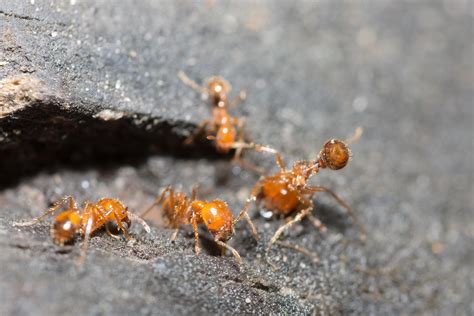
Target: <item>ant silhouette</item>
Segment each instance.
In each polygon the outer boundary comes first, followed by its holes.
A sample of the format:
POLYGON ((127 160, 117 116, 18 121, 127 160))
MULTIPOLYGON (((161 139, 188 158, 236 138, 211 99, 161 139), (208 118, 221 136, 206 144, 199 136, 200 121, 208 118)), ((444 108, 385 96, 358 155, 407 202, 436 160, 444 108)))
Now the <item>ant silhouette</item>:
POLYGON ((200 200, 196 199, 197 193, 197 187, 193 186, 191 198, 182 192, 175 192, 171 186, 167 186, 155 200, 150 207, 143 212, 140 216, 145 216, 156 206, 160 205, 163 213, 167 221, 167 225, 175 230, 171 237, 171 241, 175 240, 182 225, 192 225, 194 231, 195 243, 195 250, 196 254, 200 254, 198 224, 202 223, 212 235, 214 242, 220 246, 224 255, 225 249, 229 250, 240 265, 241 258, 237 250, 225 243, 235 234, 234 225, 244 216, 251 229, 254 236, 258 236, 255 227, 247 213, 242 212, 234 219, 231 211, 227 204, 223 201, 218 199, 210 201, 200 200))
POLYGON ((124 223, 130 228, 132 220, 139 222, 149 234, 150 228, 143 219, 128 210, 129 209, 117 199, 103 198, 96 203, 87 202, 82 209, 78 208, 75 199, 71 196, 67 196, 54 203, 52 207, 40 216, 26 222, 15 222, 12 226, 21 227, 32 226, 42 221, 47 217, 53 215, 67 205, 67 208, 54 218, 51 228, 50 233, 54 243, 60 246, 73 242, 77 235, 82 235, 84 240, 80 257, 78 261, 78 266, 83 264, 91 235, 104 226, 108 235, 116 239, 120 238, 111 232, 110 223, 115 223, 128 241, 131 238, 124 223))
POLYGON ((365 240, 366 236, 365 231, 350 207, 346 202, 330 189, 322 186, 311 186, 306 183, 310 177, 316 174, 322 169, 338 170, 344 168, 347 164, 351 156, 348 145, 359 139, 362 133, 362 128, 357 128, 355 134, 348 140, 344 141, 336 139, 331 139, 324 144, 317 158, 310 161, 302 160, 295 162, 291 170, 287 170, 280 154, 275 151, 276 163, 280 169, 279 173, 269 176, 262 176, 255 185, 252 190, 249 198, 246 202, 241 213, 247 214, 252 202, 255 201, 257 205, 264 204, 264 208, 270 211, 275 215, 289 216, 295 214, 288 222, 279 227, 270 240, 267 246, 267 252, 275 242, 304 253, 309 253, 306 251, 301 251, 301 247, 286 245, 277 241, 281 234, 296 223, 307 217, 309 218, 315 227, 321 231, 325 231, 325 227, 320 220, 313 216, 311 213, 314 207, 312 197, 315 193, 324 192, 332 196, 340 205, 344 207, 355 223, 359 226, 361 239, 365 240))
POLYGON ((241 158, 243 149, 252 149, 258 152, 274 152, 270 148, 251 142, 245 142, 245 133, 244 128, 246 119, 234 117, 229 114, 228 110, 246 99, 246 94, 245 90, 241 90, 239 94, 233 99, 229 101, 229 94, 232 89, 231 84, 223 78, 218 76, 213 76, 205 80, 207 87, 201 86, 187 76, 183 71, 179 71, 178 76, 183 83, 200 93, 208 95, 212 109, 212 119, 207 119, 200 123, 196 130, 183 142, 188 145, 193 143, 196 137, 204 132, 208 140, 213 140, 218 153, 226 154, 235 149, 233 162, 244 167, 252 170, 262 175, 263 170, 241 158))

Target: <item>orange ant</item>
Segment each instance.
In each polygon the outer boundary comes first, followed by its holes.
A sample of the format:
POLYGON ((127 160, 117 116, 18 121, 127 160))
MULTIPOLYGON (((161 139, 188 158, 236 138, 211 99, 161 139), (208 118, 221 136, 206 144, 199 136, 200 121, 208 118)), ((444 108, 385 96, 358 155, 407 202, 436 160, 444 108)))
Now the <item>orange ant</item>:
MULTIPOLYGON (((285 216, 297 212, 294 217, 278 229, 268 243, 267 250, 275 243, 283 232, 306 217, 310 218, 314 226, 324 232, 325 226, 316 218, 311 213, 314 207, 311 197, 318 192, 325 192, 329 194, 341 205, 346 209, 353 220, 359 227, 362 241, 365 239, 365 232, 349 205, 330 189, 322 186, 309 186, 307 182, 311 176, 317 174, 321 169, 328 168, 332 170, 338 170, 344 168, 347 164, 351 155, 348 145, 358 139, 362 133, 362 129, 358 128, 352 138, 344 142, 336 139, 332 139, 326 142, 322 148, 316 160, 308 161, 302 160, 296 162, 291 170, 287 170, 283 161, 279 153, 274 151, 276 158, 276 162, 281 171, 271 176, 262 176, 253 188, 249 199, 247 200, 242 212, 246 214, 253 200, 258 204, 263 203, 265 208, 275 214, 279 214, 285 216)), ((297 249, 297 247, 292 246, 291 248, 297 249)))
POLYGON ((264 151, 262 146, 252 143, 248 143, 244 142, 244 131, 245 119, 233 117, 228 113, 228 109, 235 106, 242 101, 246 99, 246 94, 245 90, 241 90, 239 94, 229 102, 229 94, 232 88, 231 84, 223 78, 218 76, 212 76, 206 80, 207 87, 202 87, 187 76, 183 71, 179 71, 178 76, 182 82, 198 92, 209 96, 212 107, 212 114, 213 118, 205 120, 197 127, 196 131, 187 138, 184 143, 189 145, 194 141, 196 137, 204 131, 208 140, 213 140, 218 152, 225 154, 229 153, 232 149, 236 149, 233 161, 259 173, 263 173, 259 168, 251 164, 240 159, 241 153, 243 149, 253 149, 257 151, 264 151))
POLYGON ((66 210, 57 215, 54 220, 50 230, 51 236, 55 244, 62 246, 73 242, 77 235, 82 235, 84 239, 81 256, 78 262, 80 266, 85 261, 85 255, 91 235, 100 228, 105 227, 107 234, 112 237, 118 239, 119 237, 112 233, 108 224, 115 222, 124 235, 127 240, 131 238, 124 223, 130 228, 132 219, 140 223, 149 234, 150 229, 146 222, 138 216, 128 211, 128 208, 122 204, 118 199, 102 198, 95 204, 87 202, 81 211, 78 207, 75 200, 72 196, 66 196, 53 204, 53 206, 42 215, 27 222, 17 222, 12 225, 22 227, 34 225, 55 213, 67 205, 66 210))
POLYGON ((181 225, 192 225, 194 231, 195 243, 195 250, 196 254, 200 254, 198 224, 203 223, 211 234, 214 240, 221 248, 224 254, 226 248, 231 251, 238 263, 241 263, 241 257, 237 251, 226 243, 234 234, 234 225, 243 217, 245 217, 254 235, 257 236, 256 229, 247 213, 242 212, 234 219, 231 211, 226 202, 217 199, 212 201, 196 200, 197 188, 193 187, 191 199, 182 192, 176 192, 168 185, 161 193, 150 207, 141 214, 142 217, 152 210, 156 206, 161 205, 165 217, 167 221, 168 226, 175 229, 171 237, 171 241, 175 241, 181 225))

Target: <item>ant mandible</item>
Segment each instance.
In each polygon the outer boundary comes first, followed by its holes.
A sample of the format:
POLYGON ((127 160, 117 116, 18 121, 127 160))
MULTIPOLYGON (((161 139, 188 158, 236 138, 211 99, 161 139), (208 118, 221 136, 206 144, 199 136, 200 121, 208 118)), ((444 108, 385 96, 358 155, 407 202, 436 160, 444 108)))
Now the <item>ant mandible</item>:
POLYGON ((235 106, 242 101, 246 99, 246 94, 245 90, 241 90, 239 94, 233 99, 229 101, 229 94, 232 88, 231 84, 223 78, 218 76, 212 76, 206 80, 207 87, 201 86, 187 76, 183 71, 179 71, 178 76, 182 82, 198 92, 209 95, 212 111, 212 119, 204 120, 190 136, 185 140, 184 144, 191 144, 200 133, 205 132, 208 140, 213 140, 218 152, 225 154, 229 153, 232 149, 236 149, 233 161, 259 173, 263 172, 255 166, 240 159, 241 153, 243 149, 253 149, 259 151, 266 151, 261 149, 265 147, 252 143, 248 143, 244 142, 244 131, 245 119, 231 116, 228 112, 228 109, 235 106))
POLYGON ((282 233, 296 223, 306 217, 310 218, 313 224, 320 230, 324 231, 325 227, 320 221, 311 214, 314 207, 312 197, 316 192, 325 192, 329 194, 341 205, 345 208, 355 223, 359 226, 361 239, 365 240, 365 233, 364 229, 347 203, 331 190, 322 186, 311 186, 306 183, 311 176, 317 174, 321 169, 328 168, 332 170, 338 170, 344 168, 347 164, 351 155, 348 145, 360 138, 362 132, 362 128, 357 128, 355 133, 349 140, 345 141, 334 139, 327 141, 323 146, 316 160, 308 161, 303 160, 295 162, 291 170, 287 170, 280 154, 275 151, 276 162, 281 171, 271 176, 262 176, 253 188, 250 196, 241 212, 247 214, 252 201, 255 201, 258 205, 263 202, 265 208, 273 213, 285 216, 297 212, 294 217, 278 229, 268 243, 267 250, 276 242, 282 233))
POLYGON ((119 229, 128 241, 130 237, 127 229, 123 223, 130 227, 132 220, 139 222, 149 234, 150 229, 146 222, 134 213, 128 211, 128 208, 122 204, 119 200, 110 198, 102 198, 96 204, 87 202, 82 209, 78 208, 75 199, 71 196, 66 196, 53 204, 53 206, 42 215, 27 222, 17 222, 12 225, 22 227, 35 225, 49 216, 53 215, 67 205, 67 208, 55 217, 51 227, 50 233, 54 243, 63 246, 70 243, 75 239, 77 235, 82 235, 84 240, 80 257, 78 263, 80 266, 84 262, 90 236, 99 229, 104 227, 108 235, 117 239, 120 238, 112 233, 108 224, 115 222, 119 229))
POLYGON ((254 235, 257 236, 256 229, 247 213, 242 212, 234 219, 231 211, 226 202, 217 199, 210 201, 199 200, 196 198, 197 192, 197 188, 193 187, 191 198, 181 192, 176 192, 168 185, 161 193, 150 207, 141 214, 142 217, 153 209, 153 207, 161 205, 163 213, 167 221, 168 227, 176 229, 171 237, 171 241, 175 241, 181 225, 192 225, 194 231, 195 243, 195 250, 196 254, 200 254, 198 224, 203 223, 211 234, 214 240, 221 248, 224 253, 226 249, 230 250, 238 263, 241 263, 241 257, 237 251, 226 243, 234 234, 234 225, 243 217, 245 217, 254 235))

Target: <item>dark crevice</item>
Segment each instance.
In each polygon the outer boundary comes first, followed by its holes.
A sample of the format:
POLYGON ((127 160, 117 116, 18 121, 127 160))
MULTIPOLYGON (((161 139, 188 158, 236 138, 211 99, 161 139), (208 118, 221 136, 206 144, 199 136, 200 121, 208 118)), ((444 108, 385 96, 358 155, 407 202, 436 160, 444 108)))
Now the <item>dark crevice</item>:
POLYGON ((161 118, 143 114, 134 114, 111 112, 105 116, 78 110, 73 107, 65 107, 62 99, 47 98, 28 105, 0 119, 0 188, 17 184, 23 176, 30 176, 40 171, 54 171, 62 168, 83 169, 94 167, 108 168, 123 164, 140 165, 151 155, 162 155, 180 158, 193 158, 224 159, 228 157, 217 154, 211 142, 205 140, 197 141, 193 146, 184 146, 183 141, 189 132, 195 129, 195 125, 180 121, 171 122, 161 118))
POLYGON ((251 282, 251 287, 257 289, 262 290, 266 292, 278 292, 279 290, 280 289, 276 286, 272 284, 270 284, 265 281, 261 280, 262 281, 256 281, 252 283, 251 282))
POLYGON ((36 17, 34 17, 26 15, 22 15, 15 13, 11 12, 7 12, 0 10, 0 15, 4 15, 5 16, 23 20, 32 21, 36 21, 41 22, 47 24, 53 24, 61 26, 67 26, 67 24, 62 22, 53 22, 53 23, 45 21, 36 17))
POLYGON ((4 15, 5 16, 21 19, 25 20, 42 21, 39 18, 22 15, 19 15, 19 14, 2 11, 0 9, 0 14, 4 15))

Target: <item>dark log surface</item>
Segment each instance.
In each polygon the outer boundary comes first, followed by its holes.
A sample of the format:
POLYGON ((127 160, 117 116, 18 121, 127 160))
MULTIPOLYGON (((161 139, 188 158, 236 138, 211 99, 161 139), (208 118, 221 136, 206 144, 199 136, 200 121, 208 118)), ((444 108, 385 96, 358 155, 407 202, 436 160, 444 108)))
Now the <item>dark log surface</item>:
MULTIPOLYGON (((473 314, 474 279, 473 168, 473 36, 472 1, 412 1, 408 3, 379 1, 229 1, 31 1, 0 1, 0 315, 90 315, 258 313, 263 314, 429 314, 452 315, 473 314), (268 256, 277 269, 265 262, 263 246, 255 244, 243 222, 231 244, 241 253, 244 263, 240 268, 231 257, 220 258, 207 233, 203 233, 204 254, 194 255, 191 231, 183 229, 175 245, 168 241, 172 231, 155 225, 149 236, 134 225, 134 242, 129 244, 98 234, 92 240, 84 271, 78 271, 73 262, 79 254, 80 242, 65 250, 51 244, 48 221, 33 228, 13 228, 11 222, 36 216, 64 194, 74 195, 80 202, 105 196, 121 198, 136 213, 149 205, 159 190, 170 184, 189 193, 193 184, 200 183, 203 198, 224 198, 237 214, 258 176, 230 165, 228 157, 220 157, 205 140, 185 149, 181 142, 210 111, 206 101, 179 81, 176 74, 180 69, 199 82, 216 73, 232 82, 234 94, 245 87, 249 99, 233 111, 247 118, 247 132, 253 140, 281 149, 287 163, 315 157, 325 139, 348 137, 358 125, 366 130, 361 140, 352 146, 354 156, 347 168, 337 172, 324 171, 311 182, 334 188, 353 206, 369 233, 366 243, 358 242, 356 229, 340 207, 324 195, 315 196, 317 214, 329 230, 320 235, 308 222, 297 225, 283 238, 320 254, 319 264, 296 252, 275 246, 268 256)), ((267 221, 253 208, 256 225, 266 241, 283 221, 267 221)), ((247 157, 269 168, 274 165, 270 156, 251 154, 247 157)))

